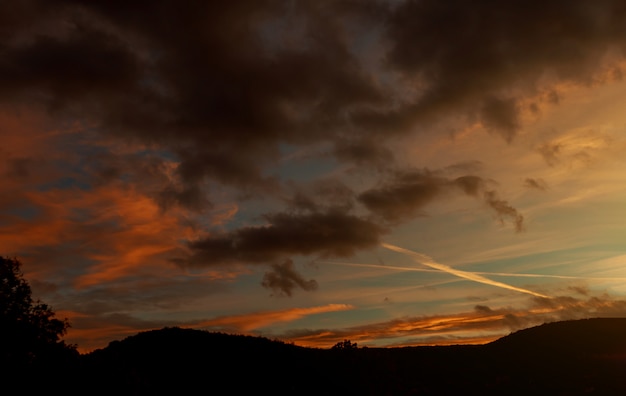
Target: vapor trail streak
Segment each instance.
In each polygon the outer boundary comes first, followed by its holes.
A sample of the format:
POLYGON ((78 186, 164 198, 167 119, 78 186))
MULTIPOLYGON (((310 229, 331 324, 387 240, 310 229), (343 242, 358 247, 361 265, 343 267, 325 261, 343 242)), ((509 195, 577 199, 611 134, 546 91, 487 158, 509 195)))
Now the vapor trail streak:
POLYGON ((431 268, 435 269, 466 279, 477 282, 524 293, 543 298, 550 298, 550 297, 536 292, 489 279, 481 275, 474 273, 455 269, 446 265, 435 262, 432 258, 422 254, 390 244, 382 243, 381 245, 386 248, 412 257, 417 261, 431 268))
MULTIPOLYGON (((473 274, 498 276, 513 277, 544 278, 567 279, 580 279, 593 281, 595 280, 599 281, 614 280, 626 280, 626 277, 599 277, 577 276, 558 275, 548 274, 511 273, 501 272, 472 271, 473 274)), ((426 272, 440 272, 442 271, 434 269, 416 268, 387 265, 373 264, 357 263, 323 260, 325 261, 316 260, 315 263, 324 263, 347 266, 371 268, 376 268, 401 271, 426 272)))

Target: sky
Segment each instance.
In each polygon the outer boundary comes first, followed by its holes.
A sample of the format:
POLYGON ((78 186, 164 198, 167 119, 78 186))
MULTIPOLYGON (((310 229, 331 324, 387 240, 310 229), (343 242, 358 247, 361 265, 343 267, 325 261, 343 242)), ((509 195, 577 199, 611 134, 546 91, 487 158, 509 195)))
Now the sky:
POLYGON ((370 347, 485 343, 520 329, 551 321, 595 317, 626 317, 626 80, 626 4, 622 1, 552 1, 328 0, 148 1, 20 0, 0 5, 0 255, 18 258, 35 295, 72 324, 64 339, 85 353, 142 331, 175 326, 265 337, 324 349, 346 339, 370 347))

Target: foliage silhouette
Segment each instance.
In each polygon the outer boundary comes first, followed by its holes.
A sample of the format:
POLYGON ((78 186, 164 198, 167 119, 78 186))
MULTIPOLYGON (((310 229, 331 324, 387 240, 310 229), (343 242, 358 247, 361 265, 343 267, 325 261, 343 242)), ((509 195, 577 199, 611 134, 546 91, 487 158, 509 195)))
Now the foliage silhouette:
POLYGON ((351 350, 356 349, 358 348, 357 343, 353 343, 349 340, 345 340, 337 343, 330 349, 337 350, 351 350))
POLYGON ((32 293, 29 283, 25 280, 21 271, 21 263, 16 259, 0 257, 0 328, 2 332, 0 339, 0 366, 6 374, 17 375, 23 375, 28 369, 32 375, 35 371, 44 373, 52 369, 57 370, 66 362, 76 357, 77 353, 74 346, 67 345, 61 339, 69 326, 68 321, 55 318, 55 313, 49 306, 38 300, 33 300, 32 293))

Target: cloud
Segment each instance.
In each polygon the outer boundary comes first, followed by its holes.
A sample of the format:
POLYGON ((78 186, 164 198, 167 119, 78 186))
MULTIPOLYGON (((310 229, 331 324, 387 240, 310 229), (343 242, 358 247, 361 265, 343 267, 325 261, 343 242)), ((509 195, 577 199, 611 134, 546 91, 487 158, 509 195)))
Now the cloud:
POLYGON ((190 256, 174 259, 178 264, 196 266, 206 266, 233 263, 269 263, 293 255, 318 255, 322 257, 347 257, 362 249, 372 248, 378 245, 381 236, 387 229, 371 221, 352 215, 339 212, 329 211, 320 213, 280 213, 263 216, 268 224, 256 226, 246 226, 227 233, 212 235, 189 243, 190 256))
POLYGON ((524 217, 515 208, 508 204, 508 202, 499 198, 497 192, 493 191, 484 191, 484 197, 485 203, 494 210, 497 219, 504 223, 504 219, 510 219, 513 223, 515 231, 520 232, 524 230, 524 217))
POLYGON ((480 114, 482 121, 489 130, 501 135, 509 144, 513 139, 520 125, 518 114, 517 105, 514 99, 503 99, 492 97, 485 99, 480 114))
POLYGON ((291 186, 294 191, 290 197, 285 200, 288 205, 296 211, 307 212, 318 212, 333 211, 348 212, 354 207, 354 191, 339 180, 334 178, 328 178, 326 179, 319 179, 303 185, 296 184, 295 181, 291 186))
POLYGON ((547 184, 543 179, 539 178, 538 179, 532 178, 526 178, 524 182, 524 186, 531 189, 536 189, 541 191, 545 191, 549 188, 547 184))
POLYGON ((478 2, 471 5, 442 6, 438 1, 408 1, 396 4, 378 1, 316 3, 279 1, 249 1, 219 4, 195 2, 182 5, 174 1, 161 1, 158 5, 125 7, 75 0, 65 0, 56 8, 40 0, 2 11, 11 16, 0 39, 2 58, 0 69, 4 103, 18 100, 42 104, 59 116, 91 120, 103 135, 168 150, 180 162, 175 172, 181 183, 180 195, 195 194, 206 179, 226 185, 266 192, 274 190, 278 181, 264 172, 279 158, 281 144, 305 145, 330 142, 336 158, 360 165, 383 166, 394 159, 379 131, 391 132, 391 136, 404 136, 414 124, 446 119, 451 115, 477 117, 487 128, 511 142, 519 129, 519 102, 524 95, 534 95, 542 82, 565 81, 585 82, 590 74, 602 66, 603 55, 624 44, 621 28, 624 17, 618 2, 606 1, 591 5, 583 1, 570 2, 565 10, 559 5, 478 2), (174 27, 165 35, 163 25, 174 27))
MULTIPOLYGON (((235 189, 241 196, 283 198, 288 187, 281 176, 273 173, 287 146, 300 148, 324 145, 329 148, 317 157, 387 171, 398 164, 390 145, 413 133, 436 134, 438 129, 424 127, 453 118, 478 123, 512 143, 521 125, 520 110, 526 97, 555 96, 554 84, 561 82, 588 83, 589 76, 602 69, 610 51, 624 44, 621 27, 624 17, 618 2, 570 2, 565 10, 559 5, 478 2, 471 5, 442 6, 438 1, 296 3, 285 1, 246 1, 230 4, 161 2, 150 7, 128 6, 122 11, 117 6, 77 0, 63 0, 57 8, 36 0, 2 10, 9 16, 0 34, 2 105, 45 109, 48 117, 65 126, 71 120, 81 124, 75 140, 99 142, 98 151, 78 161, 102 183, 123 182, 133 184, 167 211, 178 206, 199 212, 210 209, 223 186, 235 189), (123 143, 136 148, 130 153, 106 149, 123 143), (162 26, 173 26, 166 35, 162 26)), ((436 173, 407 171, 392 176, 385 184, 362 191, 357 198, 367 209, 391 223, 419 215, 425 205, 457 189, 482 198, 500 220, 512 221, 517 231, 523 229, 523 218, 512 205, 485 186, 484 178, 470 174, 454 180, 436 173)), ((33 177, 33 168, 45 166, 36 156, 21 155, 11 158, 6 173, 12 177, 33 177)), ((558 146, 549 145, 538 149, 551 165, 558 160, 558 146)), ((253 232, 245 228, 213 237, 210 241, 253 232)), ((308 204, 301 196, 292 198, 295 205, 308 204)), ((296 248, 298 253, 317 249, 296 248)), ((202 242, 189 245, 196 251, 202 242)))
POLYGON ((226 316, 208 320, 193 325, 193 327, 200 328, 211 328, 215 329, 222 328, 226 328, 237 331, 250 331, 256 329, 265 327, 277 322, 288 322, 295 321, 307 316, 325 313, 342 311, 354 309, 353 306, 345 304, 327 304, 327 305, 303 308, 292 308, 284 310, 259 312, 240 315, 226 316))
POLYGON ((413 99, 400 109, 386 114, 388 119, 408 117, 417 122, 423 119, 434 118, 453 111, 477 118, 507 141, 512 141, 517 133, 519 108, 515 105, 521 97, 536 92, 548 84, 561 81, 588 84, 593 73, 602 67, 607 53, 623 47, 624 40, 622 24, 626 15, 618 1, 604 1, 590 5, 584 1, 569 2, 566 7, 559 3, 545 4, 538 2, 492 4, 487 1, 451 6, 435 1, 410 1, 400 3, 390 15, 385 33, 390 45, 387 59, 390 66, 403 72, 407 83, 419 87, 413 99))
POLYGON ((561 134, 560 137, 541 144, 536 149, 549 166, 566 165, 571 169, 587 168, 592 164, 602 160, 613 153, 620 145, 620 140, 615 138, 611 133, 607 133, 611 128, 604 128, 598 129, 588 126, 581 126, 561 134))
MULTIPOLYGON (((121 6, 115 2, 29 0, 0 4, 0 125, 3 145, 0 150, 0 250, 23 257, 32 278, 50 283, 49 292, 75 286, 86 299, 94 288, 104 288, 112 297, 129 304, 117 290, 155 291, 153 276, 189 276, 171 261, 189 270, 201 267, 226 277, 243 271, 239 264, 270 265, 265 281, 272 290, 293 291, 294 287, 313 288, 288 264, 293 256, 346 257, 375 246, 397 225, 423 215, 428 204, 459 195, 477 198, 501 221, 523 231, 524 216, 496 190, 479 161, 472 159, 435 171, 415 170, 417 159, 403 157, 416 136, 435 140, 468 125, 480 125, 496 138, 515 145, 522 129, 528 101, 564 104, 566 92, 555 88, 569 84, 595 84, 597 74, 619 74, 626 13, 620 1, 520 2, 460 2, 453 7, 438 0, 298 2, 283 0, 245 0, 234 2, 181 2, 170 0, 121 6), (310 158, 286 163, 285 158, 296 151, 310 152, 310 158), (362 179, 350 178, 356 170, 362 179)), ((567 160, 588 161, 596 153, 583 142, 557 139, 535 148, 550 166, 567 160)), ((94 295, 97 314, 113 313, 117 306, 107 306, 107 295, 94 295)), ((527 187, 541 187, 540 179, 528 179, 527 187)))
POLYGON ((372 166, 379 169, 387 169, 394 161, 394 156, 390 149, 386 147, 382 138, 377 139, 369 137, 358 139, 354 139, 350 141, 339 139, 336 144, 333 153, 339 160, 354 164, 358 166, 372 166))
POLYGON ((348 47, 346 26, 341 23, 341 18, 366 18, 371 12, 362 7, 315 6, 307 3, 290 6, 287 2, 247 1, 238 5, 190 3, 183 6, 172 1, 164 1, 153 7, 126 7, 123 13, 115 6, 69 0, 49 17, 63 21, 63 30, 45 30, 34 34, 25 29, 14 32, 22 40, 4 41, 1 69, 6 95, 39 100, 57 112, 96 120, 106 134, 162 147, 172 152, 181 161, 176 173, 184 184, 195 184, 207 178, 242 188, 269 188, 275 182, 261 172, 278 157, 280 143, 302 144, 325 141, 338 131, 348 107, 380 103, 383 98, 375 82, 364 70, 348 47), (296 31, 283 36, 284 21, 298 21, 296 31), (163 23, 177 27, 165 36, 162 31, 163 23))
POLYGON ((284 294, 291 297, 294 288, 298 287, 306 291, 310 291, 317 290, 318 286, 317 282, 314 280, 305 280, 295 269, 292 260, 286 260, 283 264, 272 264, 272 270, 265 273, 261 284, 264 287, 272 290, 280 295, 284 294))
POLYGON ((516 232, 522 231, 524 227, 523 216, 505 200, 500 199, 496 191, 487 189, 487 181, 480 177, 472 175, 466 175, 452 179, 442 176, 439 172, 423 171, 405 171, 397 172, 380 186, 367 190, 358 195, 357 199, 369 210, 388 222, 395 223, 409 220, 419 215, 421 209, 436 199, 460 192, 470 196, 482 196, 483 202, 494 211, 496 218, 504 223, 505 219, 512 221, 516 232))
POLYGON ((560 162, 560 153, 562 149, 561 145, 557 143, 544 143, 537 148, 537 151, 541 154, 545 161, 549 166, 554 166, 560 162))
POLYGON ((416 216, 419 210, 435 199, 437 196, 441 195, 448 186, 449 181, 434 175, 426 171, 424 172, 398 173, 390 180, 379 187, 370 189, 362 193, 358 196, 358 200, 367 207, 367 209, 388 221, 395 222, 416 216))
POLYGON ((410 317, 340 329, 310 329, 292 330, 281 335, 280 338, 304 346, 328 348, 345 338, 362 345, 391 346, 395 345, 394 339, 402 340, 400 345, 429 345, 481 343, 487 343, 503 336, 510 332, 554 321, 598 317, 626 317, 626 301, 612 299, 608 294, 584 299, 562 296, 549 299, 533 297, 526 307, 514 308, 509 307, 493 308, 483 305, 476 305, 473 311, 458 313, 416 317, 410 317))

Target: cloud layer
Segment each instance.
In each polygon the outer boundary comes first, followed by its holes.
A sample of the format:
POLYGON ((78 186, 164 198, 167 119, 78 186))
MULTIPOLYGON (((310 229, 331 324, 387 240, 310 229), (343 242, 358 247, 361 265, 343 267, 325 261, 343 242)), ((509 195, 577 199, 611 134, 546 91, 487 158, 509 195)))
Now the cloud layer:
MULTIPOLYGON (((157 310, 167 303, 167 287, 174 302, 228 288, 233 277, 256 271, 257 282, 277 296, 317 290, 318 282, 298 273, 303 259, 348 257, 377 248, 385 238, 422 220, 435 205, 454 201, 519 233, 532 227, 519 201, 522 192, 506 188, 509 169, 527 160, 494 152, 492 141, 507 147, 524 146, 556 175, 561 164, 591 164, 597 149, 613 144, 598 133, 596 143, 542 131, 531 137, 524 134, 525 121, 564 101, 571 86, 592 87, 621 79, 626 43, 626 6, 617 0, 443 2, 438 0, 351 0, 323 1, 249 0, 222 2, 160 0, 120 5, 116 2, 23 0, 0 5, 0 178, 0 253, 22 257, 35 284, 84 324, 107 323, 114 327, 125 321, 148 326, 116 304, 107 305, 107 295, 129 304, 157 310), (147 299, 125 298, 121 290, 146 290, 147 299), (441 140, 465 145, 452 155, 441 140), (88 297, 95 301, 91 307, 80 300, 88 297), (189 291, 177 291, 189 281, 189 291), (486 163, 501 154, 495 164, 486 163)), ((535 168, 514 180, 527 194, 548 195, 559 185, 535 168)))

